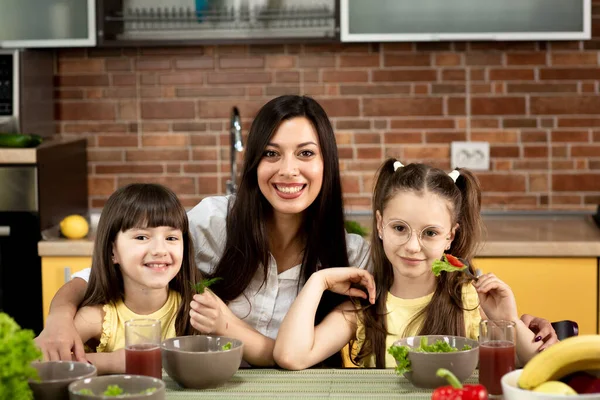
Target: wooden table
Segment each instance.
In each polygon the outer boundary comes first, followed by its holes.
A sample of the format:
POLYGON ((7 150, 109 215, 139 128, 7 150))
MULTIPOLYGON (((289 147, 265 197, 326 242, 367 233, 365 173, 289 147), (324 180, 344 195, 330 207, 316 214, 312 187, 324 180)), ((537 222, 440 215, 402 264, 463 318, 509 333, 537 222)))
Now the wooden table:
MULTIPOLYGON (((382 370, 368 369, 312 369, 300 371, 289 371, 274 369, 240 369, 228 382, 219 388, 202 390, 185 389, 181 387, 165 374, 164 379, 167 389, 166 399, 170 400, 181 399, 189 400, 194 399, 270 399, 372 399, 430 399, 432 390, 416 388, 403 377, 398 376, 393 369, 382 370)), ((478 383, 477 370, 474 374, 464 383, 478 383)))

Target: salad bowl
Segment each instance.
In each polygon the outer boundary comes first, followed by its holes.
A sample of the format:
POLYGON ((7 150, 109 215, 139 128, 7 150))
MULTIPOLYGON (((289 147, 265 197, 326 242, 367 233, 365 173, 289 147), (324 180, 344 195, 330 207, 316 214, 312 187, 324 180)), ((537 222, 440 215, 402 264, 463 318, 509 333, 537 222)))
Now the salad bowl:
POLYGON ((225 383, 236 373, 241 364, 243 352, 243 343, 236 339, 220 336, 198 335, 183 336, 167 339, 161 343, 162 357, 162 365, 167 374, 182 387, 200 389, 216 387, 225 383))
POLYGON ((477 366, 479 357, 479 346, 478 341, 464 337, 445 335, 427 335, 425 336, 414 336, 401 339, 395 342, 394 346, 403 347, 403 349, 397 348, 394 356, 398 366, 404 369, 403 374, 414 386, 422 388, 435 388, 448 385, 447 381, 437 376, 436 371, 440 368, 444 368, 450 371, 458 378, 461 383, 471 376, 477 366))

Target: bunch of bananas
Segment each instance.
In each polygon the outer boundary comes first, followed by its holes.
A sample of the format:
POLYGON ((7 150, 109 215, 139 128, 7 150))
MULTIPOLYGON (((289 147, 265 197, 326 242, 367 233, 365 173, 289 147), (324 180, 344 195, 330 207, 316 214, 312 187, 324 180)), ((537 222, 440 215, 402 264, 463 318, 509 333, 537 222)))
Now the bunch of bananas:
POLYGON ((545 383, 559 380, 570 374, 581 371, 592 370, 600 370, 600 335, 583 335, 568 338, 552 346, 538 354, 525 365, 518 381, 518 386, 523 389, 534 390, 545 383))

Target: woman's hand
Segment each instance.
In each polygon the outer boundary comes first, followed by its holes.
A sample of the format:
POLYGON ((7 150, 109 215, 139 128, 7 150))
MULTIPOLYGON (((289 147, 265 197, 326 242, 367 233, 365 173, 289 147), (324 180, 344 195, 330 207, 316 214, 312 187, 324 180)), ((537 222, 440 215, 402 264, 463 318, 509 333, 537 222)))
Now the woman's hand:
POLYGON ((337 293, 347 295, 353 297, 359 297, 364 299, 368 299, 371 304, 375 304, 376 290, 373 276, 367 271, 363 269, 354 267, 342 267, 340 268, 328 268, 321 270, 316 273, 322 280, 325 289, 337 293), (368 294, 360 289, 352 287, 352 284, 359 284, 367 290, 368 294))
POLYGON ((518 317, 515 297, 512 291, 508 285, 499 279, 493 273, 489 273, 481 276, 473 283, 478 293, 481 306, 486 316, 492 320, 501 320, 516 321, 518 317))
POLYGON ((46 321, 45 327, 38 337, 34 339, 36 345, 41 349, 44 361, 70 361, 74 359, 77 361, 87 362, 83 344, 75 325, 72 317, 61 317, 49 315, 46 321), (71 352, 75 353, 72 356, 71 352))
POLYGON ((195 294, 191 303, 190 318, 191 324, 195 329, 201 333, 206 334, 214 333, 220 335, 226 330, 227 326, 226 315, 228 314, 224 311, 228 308, 221 300, 221 299, 208 289, 202 294, 195 294))
POLYGON ((544 344, 540 347, 540 351, 554 344, 559 342, 556 332, 549 321, 545 319, 527 314, 521 315, 521 319, 526 326, 535 334, 535 341, 540 342, 538 341, 543 340, 544 344))

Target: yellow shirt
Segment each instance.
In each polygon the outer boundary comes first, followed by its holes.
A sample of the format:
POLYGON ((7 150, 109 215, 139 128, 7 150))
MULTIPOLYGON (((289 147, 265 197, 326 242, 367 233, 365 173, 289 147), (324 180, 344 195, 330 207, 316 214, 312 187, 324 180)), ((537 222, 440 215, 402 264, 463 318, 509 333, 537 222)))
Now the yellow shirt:
POLYGON ((125 347, 125 341, 124 337, 125 333, 124 325, 125 321, 132 319, 159 319, 161 322, 161 338, 162 340, 176 336, 175 327, 176 316, 181 302, 181 298, 178 292, 170 290, 167 300, 163 306, 157 311, 148 315, 140 315, 136 314, 126 307, 122 301, 115 304, 105 304, 103 307, 104 317, 100 342, 96 349, 96 352, 111 352, 125 347))
MULTIPOLYGON (((419 328, 424 319, 424 315, 419 318, 415 329, 410 330, 404 335, 408 322, 432 300, 433 293, 426 296, 414 299, 402 299, 394 296, 388 292, 386 307, 388 312, 387 319, 387 329, 390 334, 386 337, 386 349, 392 346, 395 341, 404 337, 417 335, 419 328)), ((464 310, 465 331, 467 337, 477 340, 478 336, 479 324, 481 318, 479 310, 479 301, 477 293, 472 284, 463 285, 462 294, 462 301, 464 310)), ((360 349, 365 338, 365 329, 359 317, 358 319, 357 340, 355 348, 360 349)), ((386 357, 385 364, 386 368, 392 368, 396 366, 396 361, 386 350, 386 357)), ((375 367, 375 359, 373 354, 364 361, 364 367, 375 367)))

